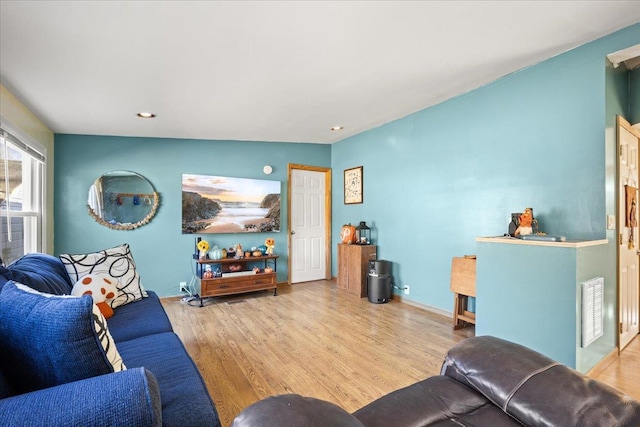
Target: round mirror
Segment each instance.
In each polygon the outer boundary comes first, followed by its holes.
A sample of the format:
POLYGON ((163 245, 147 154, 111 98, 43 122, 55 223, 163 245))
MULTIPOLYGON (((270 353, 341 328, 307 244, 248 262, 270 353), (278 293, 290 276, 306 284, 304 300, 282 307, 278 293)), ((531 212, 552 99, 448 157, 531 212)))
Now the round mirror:
POLYGON ((159 196, 150 182, 144 177, 134 172, 126 171, 112 171, 98 177, 89 189, 88 200, 88 206, 89 214, 99 223, 110 228, 120 230, 128 230, 137 228, 149 222, 156 213, 159 203, 159 196))

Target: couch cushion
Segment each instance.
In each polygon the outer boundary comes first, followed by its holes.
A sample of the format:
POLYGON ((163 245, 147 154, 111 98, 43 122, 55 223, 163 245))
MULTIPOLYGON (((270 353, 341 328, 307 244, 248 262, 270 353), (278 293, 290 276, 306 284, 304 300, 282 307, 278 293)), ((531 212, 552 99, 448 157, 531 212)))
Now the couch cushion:
POLYGON ((167 427, 174 426, 219 426, 218 414, 212 401, 209 396, 207 389, 195 365, 177 335, 171 332, 165 332, 118 343, 118 347, 125 363, 129 368, 138 367, 144 367, 154 374, 158 382, 162 403, 162 414, 163 426, 167 427))
POLYGON ((134 260, 128 244, 124 244, 119 246, 99 251, 94 253, 82 254, 60 254, 59 257, 63 264, 71 280, 71 284, 76 283, 79 279, 88 274, 107 274, 117 281, 118 295, 111 302, 111 307, 115 308, 128 303, 139 300, 147 296, 141 285, 140 277, 136 269, 134 260))
POLYGON ((148 291, 148 297, 138 301, 116 308, 113 317, 108 319, 109 329, 114 339, 117 343, 147 335, 173 331, 170 321, 156 293, 152 291, 148 291))
POLYGON ((277 426, 334 427, 365 427, 359 420, 335 404, 325 401, 309 397, 305 397, 295 394, 287 394, 268 397, 251 405, 242 411, 233 421, 232 427, 277 426))
MULTIPOLYGON (((7 281, 11 280, 11 272, 4 265, 0 264, 0 289, 7 281)), ((0 261, 1 263, 1 258, 0 261)))
POLYGON ((442 370, 444 374, 476 390, 525 425, 580 426, 638 426, 640 418, 640 403, 603 384, 597 382, 539 353, 521 345, 491 336, 481 336, 467 339, 456 345, 448 352, 442 370))
POLYGON ((448 377, 442 376, 435 376, 388 394, 360 409, 352 414, 368 427, 435 426, 520 426, 522 425, 507 415, 482 395, 448 377))
POLYGON ((526 425, 544 425, 594 427, 605 426, 628 427, 640 427, 640 403, 610 387, 597 381, 584 376, 563 365, 557 365, 550 369, 533 376, 516 391, 508 404, 507 411, 526 425), (553 394, 548 393, 553 388, 553 394))
POLYGON ((14 388, 11 384, 7 379, 3 371, 2 367, 0 367, 0 399, 4 399, 4 398, 12 396, 16 394, 16 392, 14 388))
POLYGON ((298 394, 284 394, 277 396, 270 396, 244 409, 233 421, 232 427, 277 426, 334 427, 366 427, 358 419, 337 405, 333 403, 311 397, 305 397, 298 394))
POLYGON ((31 253, 23 256, 16 260, 0 273, 6 278, 26 285, 41 292, 58 295, 70 294, 73 285, 61 261, 56 257, 47 254, 39 253, 31 253))
POLYGON ((124 369, 124 366, 106 326, 106 321, 88 296, 79 297, 48 295, 39 293, 26 286, 8 282, 0 292, 0 364, 12 367, 5 371, 5 375, 15 389, 22 393, 49 387, 124 369))

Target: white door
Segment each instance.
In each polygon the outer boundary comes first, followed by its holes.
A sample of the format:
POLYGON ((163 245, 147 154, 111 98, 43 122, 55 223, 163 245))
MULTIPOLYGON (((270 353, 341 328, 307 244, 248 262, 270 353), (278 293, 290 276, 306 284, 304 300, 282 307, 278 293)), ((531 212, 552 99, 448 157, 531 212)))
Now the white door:
POLYGON ((290 279, 291 283, 319 280, 327 278, 327 261, 328 217, 326 172, 313 170, 292 168, 290 175, 290 248, 290 279))
POLYGON ((640 254, 640 238, 638 234, 638 213, 630 200, 633 194, 638 202, 638 192, 633 190, 639 188, 638 169, 638 136, 633 133, 630 125, 622 117, 618 117, 618 153, 619 157, 618 166, 619 176, 618 219, 619 269, 618 273, 619 281, 619 349, 624 348, 639 332, 639 317, 640 305, 638 255, 640 254), (635 228, 630 221, 630 217, 636 217, 635 228))

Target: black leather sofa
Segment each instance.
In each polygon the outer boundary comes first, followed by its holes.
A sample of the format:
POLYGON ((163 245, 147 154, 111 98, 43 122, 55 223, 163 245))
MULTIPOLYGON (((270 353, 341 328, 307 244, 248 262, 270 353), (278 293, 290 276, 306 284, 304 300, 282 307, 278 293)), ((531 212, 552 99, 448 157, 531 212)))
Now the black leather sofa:
POLYGON ((337 427, 362 427, 485 426, 489 427, 512 426, 640 427, 640 403, 608 386, 591 379, 538 353, 520 345, 489 336, 465 339, 449 351, 442 366, 441 375, 429 378, 384 396, 351 414, 334 404, 325 401, 293 394, 269 397, 248 407, 236 417, 232 427, 264 426, 337 427))

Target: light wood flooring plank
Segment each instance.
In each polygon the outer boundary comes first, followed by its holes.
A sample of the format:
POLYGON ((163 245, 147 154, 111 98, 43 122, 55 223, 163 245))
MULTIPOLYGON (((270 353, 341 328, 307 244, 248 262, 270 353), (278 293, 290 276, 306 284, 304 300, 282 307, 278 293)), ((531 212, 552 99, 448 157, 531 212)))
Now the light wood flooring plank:
MULTIPOLYGON (((337 289, 334 282, 320 281, 279 287, 278 296, 263 292, 206 300, 203 308, 187 305, 176 299, 164 299, 163 304, 176 331, 200 370, 218 410, 223 426, 229 426, 237 414, 251 404, 268 396, 287 393, 296 393, 330 401, 351 412, 392 391, 439 373, 444 356, 448 349, 461 340, 474 334, 474 326, 454 331, 451 318, 443 316, 392 300, 386 304, 374 304, 337 289)), ((639 399, 640 340, 636 339, 625 351, 622 357, 600 375, 599 379, 639 399)))
POLYGON ((627 394, 635 399, 640 401, 640 336, 636 336, 630 344, 626 347, 615 361, 601 373, 594 378, 609 385, 627 394))
POLYGON ((385 304, 373 304, 337 289, 333 282, 319 281, 280 287, 278 296, 263 292, 206 300, 203 308, 187 305, 175 299, 164 299, 163 304, 176 331, 200 370, 219 412, 224 427, 228 426, 239 412, 247 406, 270 395, 296 393, 331 401, 352 412, 380 396, 438 373, 446 351, 457 342, 475 333, 472 327, 453 332, 451 319, 395 301, 385 304))

